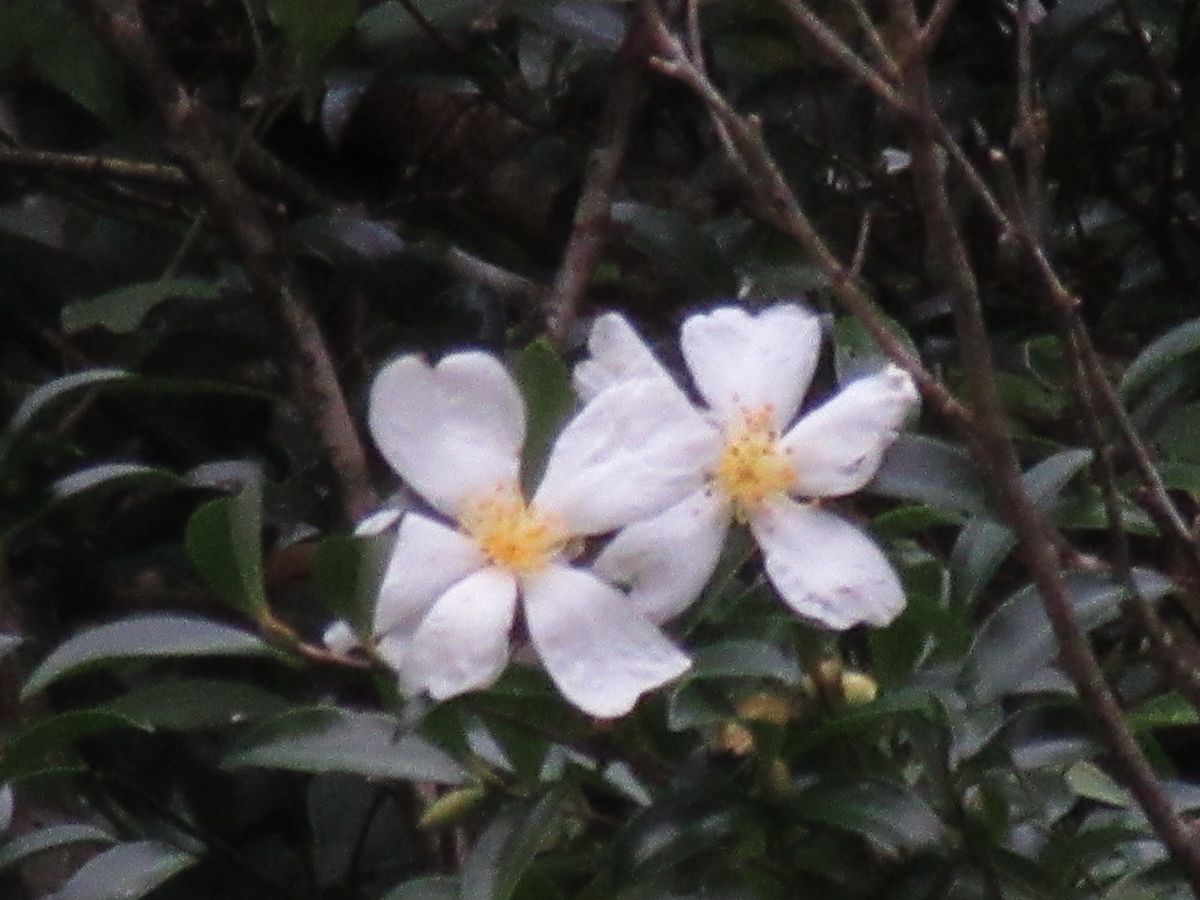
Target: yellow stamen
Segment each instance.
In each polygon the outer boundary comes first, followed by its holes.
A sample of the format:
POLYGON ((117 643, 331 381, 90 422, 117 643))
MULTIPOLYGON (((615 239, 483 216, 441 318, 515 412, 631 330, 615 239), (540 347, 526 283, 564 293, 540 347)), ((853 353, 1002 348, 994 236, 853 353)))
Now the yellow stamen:
POLYGON ((713 481, 733 502, 735 518, 744 522, 749 514, 766 500, 787 492, 794 485, 796 478, 793 466, 787 455, 778 445, 779 436, 772 423, 773 409, 769 406, 756 410, 744 410, 740 420, 732 424, 727 433, 725 446, 713 473, 713 481))
POLYGON ((459 519, 460 526, 495 564, 518 574, 528 574, 542 568, 555 556, 562 552, 569 538, 562 527, 553 517, 544 515, 525 503, 517 491, 501 487, 492 494, 469 504, 466 511, 459 519))

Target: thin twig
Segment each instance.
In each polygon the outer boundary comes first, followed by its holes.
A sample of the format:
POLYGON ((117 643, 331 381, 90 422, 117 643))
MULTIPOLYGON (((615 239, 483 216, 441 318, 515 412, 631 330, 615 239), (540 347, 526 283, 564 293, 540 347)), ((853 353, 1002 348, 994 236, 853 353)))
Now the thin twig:
MULTIPOLYGON (((1049 536, 1049 526, 1023 487, 1015 450, 1006 430, 1003 408, 999 399, 978 286, 946 189, 945 175, 938 158, 936 135, 927 127, 911 127, 911 147, 919 207, 926 224, 930 249, 939 255, 948 285, 955 298, 955 317, 979 438, 973 446, 991 457, 984 466, 998 494, 1002 512, 1018 538, 1020 551, 1038 590, 1061 651, 1061 659, 1138 804, 1195 891, 1200 892, 1200 844, 1190 826, 1178 815, 1128 726, 1121 709, 1108 686, 1084 629, 1080 626, 1049 536)), ((933 110, 926 55, 919 48, 920 32, 913 0, 890 0, 893 20, 908 51, 908 97, 913 107, 933 110)))
POLYGON ((548 332, 553 340, 562 344, 575 320, 585 291, 604 247, 618 177, 628 144, 633 119, 640 104, 643 91, 643 75, 641 69, 644 43, 640 24, 635 22, 631 26, 623 44, 614 61, 615 72, 601 112, 597 140, 587 160, 583 187, 576 208, 571 231, 546 302, 548 332))
POLYGON ((91 154, 66 153, 20 147, 0 146, 0 168, 19 170, 27 170, 94 177, 99 176, 115 180, 155 184, 176 188, 191 188, 191 183, 184 171, 177 166, 137 161, 91 154))
POLYGON ((937 44, 957 4, 957 0, 937 0, 935 7, 930 13, 920 32, 919 42, 922 52, 927 53, 937 44))
POLYGON ((971 420, 971 414, 896 336, 866 290, 820 236, 811 220, 800 206, 766 146, 757 123, 738 114, 702 71, 696 68, 679 42, 671 33, 655 3, 645 0, 643 7, 659 57, 650 61, 656 69, 690 87, 704 103, 729 136, 728 152, 760 214, 805 250, 828 281, 830 290, 844 308, 864 325, 884 354, 910 374, 932 406, 948 420, 962 427, 971 420))
MULTIPOLYGON (((801 0, 781 0, 782 5, 790 15, 794 23, 822 49, 831 61, 838 64, 890 106, 894 108, 903 108, 903 100, 889 81, 861 57, 835 32, 831 29, 801 0)), ((891 64, 891 75, 899 75, 899 70, 889 56, 885 56, 882 62, 891 64)))
POLYGON ((75 5, 111 52, 120 59, 148 96, 160 120, 165 146, 203 195, 210 222, 223 233, 237 253, 249 282, 275 321, 285 342, 281 360, 289 373, 297 402, 320 441, 335 479, 342 512, 347 519, 355 520, 376 506, 377 499, 370 483, 364 447, 357 433, 318 322, 307 302, 306 286, 286 254, 281 239, 261 213, 257 196, 244 184, 217 138, 213 117, 199 99, 190 95, 160 56, 144 26, 136 0, 75 0, 75 5))

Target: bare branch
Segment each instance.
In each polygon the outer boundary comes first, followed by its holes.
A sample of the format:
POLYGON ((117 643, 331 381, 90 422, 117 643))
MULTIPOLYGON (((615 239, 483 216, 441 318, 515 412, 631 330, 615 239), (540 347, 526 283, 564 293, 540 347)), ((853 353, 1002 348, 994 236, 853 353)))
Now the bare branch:
POLYGON ((601 112, 597 140, 587 160, 583 187, 576 208, 571 232, 546 302, 548 332, 554 341, 562 344, 575 320, 584 294, 604 247, 615 190, 629 140, 632 120, 641 101, 643 77, 640 66, 644 40, 640 24, 635 21, 614 61, 615 73, 601 112))
POLYGON ((321 443, 337 485, 342 512, 350 520, 360 517, 377 504, 370 482, 365 454, 318 323, 308 305, 305 285, 286 255, 282 242, 260 211, 258 199, 243 182, 217 138, 212 116, 198 98, 191 97, 160 57, 142 21, 136 0, 76 0, 76 6, 111 52, 120 59, 149 97, 160 121, 166 147, 203 196, 208 218, 236 250, 249 282, 277 324, 285 344, 280 358, 289 374, 296 399, 321 443))

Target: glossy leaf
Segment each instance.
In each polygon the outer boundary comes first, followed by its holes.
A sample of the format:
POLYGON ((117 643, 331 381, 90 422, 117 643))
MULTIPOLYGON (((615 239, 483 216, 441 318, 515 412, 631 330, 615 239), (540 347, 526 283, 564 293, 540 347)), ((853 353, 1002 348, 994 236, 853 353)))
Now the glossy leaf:
POLYGON ((265 767, 313 773, 344 772, 374 777, 456 784, 467 779, 467 772, 447 754, 420 736, 404 732, 396 719, 383 714, 359 712, 329 707, 317 707, 292 711, 254 727, 223 761, 227 767, 265 767))
POLYGON ((89 860, 54 896, 55 900, 136 900, 145 896, 197 861, 194 856, 156 841, 141 841, 116 846, 89 860))
POLYGON ((383 896, 382 900, 461 900, 460 883, 458 877, 444 876, 426 876, 407 881, 395 887, 383 896))
POLYGON ((193 562, 216 592, 235 609, 254 617, 260 616, 268 607, 263 580, 263 571, 261 474, 255 472, 242 481, 240 490, 233 496, 214 499, 201 506, 190 518, 185 533, 185 545, 193 562))
POLYGON ((940 510, 984 516, 988 513, 987 492, 977 470, 966 451, 957 446, 935 438, 913 433, 902 433, 884 455, 879 469, 866 490, 890 497, 923 503, 940 510))
POLYGON ((122 334, 131 332, 139 326, 143 319, 155 306, 170 298, 216 299, 220 291, 210 282, 198 279, 187 278, 147 282, 125 286, 90 299, 76 301, 65 306, 60 314, 64 332, 73 333, 97 326, 112 332, 122 334))
POLYGON ((1119 391, 1127 402, 1143 388, 1159 377, 1164 371, 1186 356, 1200 349, 1200 319, 1195 319, 1177 326, 1148 345, 1127 368, 1119 384, 1119 391))
POLYGON ((38 720, 15 734, 6 743, 4 755, 0 759, 0 782, 49 768, 54 764, 53 757, 57 752, 72 747, 76 742, 93 734, 119 728, 145 728, 142 724, 124 715, 101 709, 90 709, 62 713, 38 720))
POLYGON ((937 815, 918 793, 908 786, 879 779, 868 778, 853 784, 824 783, 802 790, 791 798, 788 808, 796 821, 832 826, 858 834, 887 851, 914 850, 938 844, 943 838, 945 829, 937 815))
MULTIPOLYGON (((964 527, 953 549, 951 560, 955 593, 962 602, 968 603, 976 598, 1017 543, 1016 538, 1010 529, 991 518, 975 518, 964 527)), ((1092 458, 1091 450, 1067 450, 1043 460, 1022 475, 1023 485, 1036 506, 1043 511, 1050 510, 1067 484, 1092 458)))
POLYGON ((16 837, 0 846, 0 871, 39 853, 54 850, 68 845, 82 843, 97 843, 110 844, 114 842, 114 837, 102 829, 90 824, 74 823, 45 827, 16 837))
POLYGON ((558 826, 558 810, 563 801, 563 790, 556 787, 533 803, 514 805, 493 820, 478 838, 462 869, 461 900, 509 900, 513 895, 522 876, 546 840, 558 826))
POLYGON ((527 413, 527 433, 522 464, 524 486, 530 495, 538 483, 555 436, 574 404, 570 372, 559 353, 545 339, 538 339, 526 346, 517 357, 515 364, 515 374, 525 402, 527 413))
POLYGON ((178 679, 153 683, 125 694, 105 705, 107 710, 152 727, 184 731, 224 727, 258 720, 281 714, 289 708, 287 702, 280 697, 254 685, 232 681, 201 679, 178 679))
MULTIPOLYGON (((986 619, 964 663, 963 672, 975 695, 981 699, 993 699, 1017 688, 1057 656, 1058 645, 1036 588, 1027 587, 1011 597, 986 619)), ((1117 615, 1126 590, 1106 574, 1097 572, 1078 572, 1066 575, 1066 586, 1081 626, 1089 630, 1110 620, 1117 615)), ((1148 570, 1138 570, 1134 575, 1142 595, 1153 603, 1173 590, 1172 583, 1161 574, 1148 570)))
POLYGON ((144 658, 230 656, 263 656, 275 652, 255 635, 244 630, 205 619, 178 615, 152 614, 129 618, 88 630, 64 642, 34 670, 23 688, 22 697, 29 697, 62 678, 93 666, 144 658))
POLYGON ((626 228, 626 240, 660 267, 662 272, 689 285, 703 296, 714 298, 734 295, 737 287, 735 274, 714 240, 678 212, 635 202, 614 203, 611 211, 612 221, 626 228))
POLYGON ((795 659, 787 655, 776 646, 767 642, 751 640, 726 640, 699 647, 693 654, 693 667, 687 677, 694 679, 731 678, 757 678, 772 679, 791 685, 800 684, 801 672, 795 659))

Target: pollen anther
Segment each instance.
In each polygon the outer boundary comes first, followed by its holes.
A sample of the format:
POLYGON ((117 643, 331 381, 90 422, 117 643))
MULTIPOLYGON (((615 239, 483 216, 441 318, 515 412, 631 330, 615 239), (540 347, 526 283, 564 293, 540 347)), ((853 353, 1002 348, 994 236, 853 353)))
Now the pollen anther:
POLYGON ((740 419, 731 424, 726 436, 725 446, 713 473, 713 480, 733 502, 735 518, 744 522, 749 514, 767 499, 787 492, 797 481, 794 468, 785 451, 778 446, 779 436, 772 423, 772 411, 770 406, 755 410, 744 410, 740 419))
POLYGON ((526 503, 516 490, 498 489, 493 493, 470 504, 459 518, 459 524, 494 564, 519 574, 527 574, 541 569, 553 558, 563 551, 569 537, 554 517, 545 515, 526 503))

